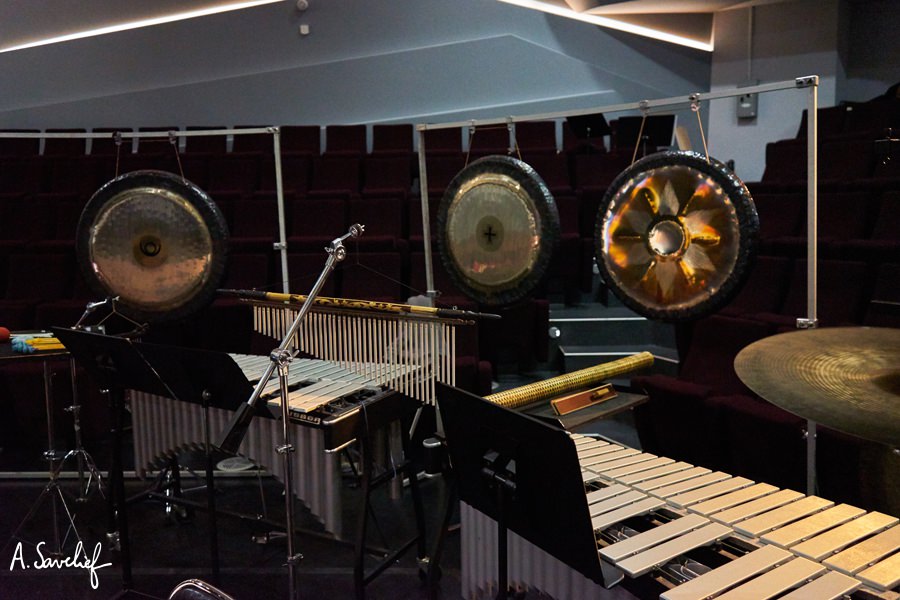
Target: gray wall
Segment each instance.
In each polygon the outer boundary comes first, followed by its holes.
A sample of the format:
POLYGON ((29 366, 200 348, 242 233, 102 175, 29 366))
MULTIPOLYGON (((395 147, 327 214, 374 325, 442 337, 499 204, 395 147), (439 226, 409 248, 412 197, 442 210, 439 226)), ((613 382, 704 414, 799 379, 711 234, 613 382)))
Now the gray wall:
POLYGON ((299 14, 291 1, 204 18, 0 55, 0 77, 7 84, 0 100, 0 128, 31 127, 161 126, 311 123, 433 122, 565 110, 705 90, 709 85, 709 54, 623 34, 489 0, 311 0, 309 10, 299 14), (299 23, 309 24, 309 36, 298 35, 299 23))

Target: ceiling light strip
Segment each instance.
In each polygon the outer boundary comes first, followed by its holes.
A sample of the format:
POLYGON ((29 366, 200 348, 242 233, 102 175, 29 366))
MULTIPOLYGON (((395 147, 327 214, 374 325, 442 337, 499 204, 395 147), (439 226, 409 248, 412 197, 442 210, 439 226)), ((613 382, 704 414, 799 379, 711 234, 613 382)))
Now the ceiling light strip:
POLYGON ((283 0, 249 0, 230 4, 223 4, 187 12, 177 13, 112 25, 34 41, 6 48, 0 48, 0 53, 9 52, 70 41, 124 31, 174 22, 188 19, 250 8, 282 1, 283 0))

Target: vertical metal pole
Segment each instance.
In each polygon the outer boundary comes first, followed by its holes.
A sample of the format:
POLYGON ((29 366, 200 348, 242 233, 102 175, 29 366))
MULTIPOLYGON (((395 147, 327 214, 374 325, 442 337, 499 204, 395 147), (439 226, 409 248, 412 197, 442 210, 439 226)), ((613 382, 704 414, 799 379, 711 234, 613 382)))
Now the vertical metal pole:
POLYGON ((291 430, 288 388, 288 367, 291 356, 290 352, 284 350, 280 351, 276 350, 272 354, 273 360, 277 361, 282 413, 282 433, 283 445, 278 448, 278 452, 282 454, 285 482, 285 511, 287 550, 288 584, 289 582, 288 596, 289 600, 297 600, 296 565, 303 557, 295 551, 293 467, 292 463, 294 448, 291 441, 291 430))
POLYGON ((83 450, 82 437, 80 421, 80 409, 77 386, 76 373, 76 363, 74 357, 70 357, 69 362, 70 376, 70 380, 72 391, 72 401, 71 410, 73 417, 74 428, 75 448, 78 475, 79 493, 77 501, 85 501, 87 492, 84 485, 85 457, 83 450))
POLYGON ((277 204, 279 227, 279 241, 276 247, 280 252, 283 293, 289 293, 289 279, 287 255, 287 249, 285 215, 282 171, 280 137, 280 129, 274 126, 271 130, 273 137, 273 144, 275 171, 275 177, 277 204))
POLYGON ((808 211, 807 218, 808 239, 807 256, 807 319, 810 327, 815 327, 817 323, 817 136, 817 94, 818 84, 817 79, 815 84, 809 86, 807 111, 808 115, 807 142, 807 207, 808 211))
MULTIPOLYGON (((798 322, 798 326, 814 329, 817 325, 817 133, 817 102, 818 76, 810 82, 808 90, 807 115, 808 119, 807 136, 807 284, 807 315, 805 323, 798 322)), ((816 449, 817 425, 813 420, 807 420, 807 495, 814 495, 816 491, 817 460, 816 449)))
MULTIPOLYGON (((43 370, 45 405, 47 417, 47 425, 48 449, 44 456, 49 462, 50 480, 50 484, 55 487, 57 478, 56 465, 56 452, 54 448, 54 418, 51 397, 51 374, 48 360, 43 360, 43 370)), ((54 530, 54 548, 53 552, 58 556, 62 556, 62 547, 59 533, 58 518, 58 505, 59 495, 55 488, 51 497, 53 532, 54 530)))
POLYGON ((424 251, 427 293, 431 306, 434 306, 434 299, 437 295, 434 286, 433 264, 430 229, 430 216, 425 148, 425 129, 421 127, 418 131, 418 148, 420 191, 422 218, 424 251))

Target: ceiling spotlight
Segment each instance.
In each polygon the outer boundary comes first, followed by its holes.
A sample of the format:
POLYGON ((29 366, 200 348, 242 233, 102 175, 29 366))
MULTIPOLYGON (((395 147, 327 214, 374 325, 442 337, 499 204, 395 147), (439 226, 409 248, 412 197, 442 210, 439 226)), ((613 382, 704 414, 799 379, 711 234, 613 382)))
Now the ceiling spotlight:
POLYGON ((308 0, 297 0, 296 5, 297 10, 300 11, 304 11, 308 9, 309 8, 309 4, 308 0))

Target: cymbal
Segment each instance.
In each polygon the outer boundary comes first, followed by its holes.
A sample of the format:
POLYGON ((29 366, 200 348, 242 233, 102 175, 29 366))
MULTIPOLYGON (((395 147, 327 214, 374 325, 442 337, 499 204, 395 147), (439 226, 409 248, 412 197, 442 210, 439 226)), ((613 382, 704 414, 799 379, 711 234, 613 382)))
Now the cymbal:
POLYGON ((758 341, 743 349, 735 358, 735 369, 738 376, 749 388, 768 401, 796 415, 845 433, 896 447, 900 445, 900 329, 859 327, 841 327, 803 330, 772 336, 758 341))

